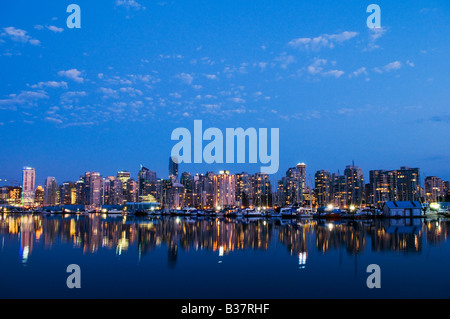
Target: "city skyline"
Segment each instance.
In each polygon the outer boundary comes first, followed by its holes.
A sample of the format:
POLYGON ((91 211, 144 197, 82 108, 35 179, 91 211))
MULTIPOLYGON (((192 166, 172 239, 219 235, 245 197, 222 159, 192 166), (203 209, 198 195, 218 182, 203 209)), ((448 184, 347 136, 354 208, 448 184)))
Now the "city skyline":
MULTIPOLYGON (((47 0, 25 6, 12 2, 2 3, 0 13, 0 65, 4 73, 0 94, 0 131, 3 151, 0 156, 0 179, 17 180, 21 178, 16 173, 23 164, 35 167, 41 182, 49 175, 61 180, 75 179, 71 172, 102 171, 109 175, 120 169, 132 170, 142 164, 162 174, 167 168, 166 158, 175 142, 170 140, 171 132, 178 127, 192 128, 194 120, 202 120, 205 127, 280 128, 280 168, 274 179, 281 178, 291 163, 306 162, 313 172, 324 168, 334 172, 354 160, 367 176, 369 169, 394 169, 401 166, 420 167, 425 175, 450 179, 448 130, 449 68, 447 36, 450 30, 446 13, 450 4, 440 1, 397 3, 382 0, 377 2, 381 9, 381 28, 371 29, 366 26, 367 3, 293 3, 289 1, 262 1, 257 7, 237 1, 214 3, 207 2, 185 3, 177 1, 154 3, 138 1, 93 2, 80 0, 82 25, 80 29, 68 29, 66 3, 55 5, 47 0)), ((188 164, 186 171, 255 171, 260 167, 252 164, 232 165, 188 164)))
POLYGON ((308 171, 307 163, 299 163, 287 169, 283 178, 274 181, 270 181, 270 174, 241 172, 220 171, 194 172, 180 171, 176 160, 169 156, 168 178, 163 177, 141 164, 138 174, 133 174, 129 171, 121 170, 112 175, 104 175, 100 172, 86 172, 74 180, 58 181, 52 176, 47 177, 43 186, 35 181, 35 168, 23 167, 22 185, 13 187, 13 185, 0 187, 0 204, 20 204, 26 207, 77 205, 97 207, 104 205, 123 205, 134 202, 158 202, 159 206, 176 207, 193 207, 274 206, 281 207, 293 205, 321 207, 331 205, 345 208, 371 206, 380 207, 387 201, 417 201, 426 202, 447 201, 450 197, 449 182, 437 176, 423 176, 419 169, 403 166, 393 170, 370 170, 369 176, 365 176, 361 169, 353 163, 346 166, 343 171, 331 172, 325 169, 314 172, 314 179, 308 171))

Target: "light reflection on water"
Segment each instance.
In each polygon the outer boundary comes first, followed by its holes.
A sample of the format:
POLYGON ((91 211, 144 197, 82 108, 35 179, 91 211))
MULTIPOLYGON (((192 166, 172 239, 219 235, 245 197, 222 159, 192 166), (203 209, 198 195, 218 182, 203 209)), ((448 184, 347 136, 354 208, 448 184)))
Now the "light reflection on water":
MULTIPOLYGON (((258 257, 261 261, 256 272, 264 273, 272 270, 263 267, 274 267, 274 253, 280 262, 279 269, 289 269, 290 265, 295 265, 297 271, 310 271, 310 256, 313 255, 314 267, 319 271, 323 265, 319 265, 320 257, 339 253, 340 262, 339 267, 348 267, 342 260, 343 252, 349 259, 369 253, 373 260, 386 253, 394 253, 394 256, 422 256, 425 247, 441 246, 447 244, 447 236, 450 223, 446 220, 396 219, 353 221, 346 220, 332 221, 310 219, 300 220, 266 219, 262 218, 244 219, 157 217, 110 216, 104 214, 76 215, 36 215, 2 214, 0 222, 0 235, 2 239, 2 247, 0 253, 3 259, 3 252, 12 248, 17 249, 21 265, 33 265, 34 254, 40 254, 40 250, 35 252, 35 246, 39 246, 51 251, 54 247, 63 248, 66 252, 81 251, 83 256, 95 255, 102 251, 109 251, 120 257, 131 255, 139 262, 156 251, 166 250, 166 269, 176 269, 180 254, 194 258, 197 252, 209 252, 215 259, 216 264, 225 267, 227 255, 242 258, 242 253, 251 254, 262 252, 258 257), (19 242, 18 248, 10 243, 19 242)), ((235 265, 239 263, 239 259, 233 259, 235 265)), ((365 276, 363 268, 359 276, 365 276)), ((191 275, 197 275, 194 270, 191 275)))

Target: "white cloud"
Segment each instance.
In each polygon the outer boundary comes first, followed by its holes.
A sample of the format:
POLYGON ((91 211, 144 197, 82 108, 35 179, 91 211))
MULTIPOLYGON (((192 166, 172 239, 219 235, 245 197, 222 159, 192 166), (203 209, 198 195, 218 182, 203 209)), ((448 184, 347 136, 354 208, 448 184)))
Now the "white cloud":
POLYGON ((60 124, 63 122, 62 120, 57 118, 51 117, 46 117, 45 120, 55 123, 60 124))
POLYGON ((243 99, 238 97, 233 97, 235 98, 230 98, 229 100, 235 103, 243 103, 247 102, 243 99))
POLYGON ((142 10, 140 9, 145 10, 145 7, 141 5, 141 4, 134 0, 117 0, 116 2, 116 6, 121 6, 126 8, 127 9, 142 10))
POLYGON ((12 41, 24 43, 29 43, 33 45, 40 45, 40 41, 29 36, 25 30, 19 29, 12 27, 5 27, 7 28, 3 28, 4 32, 4 33, 0 34, 2 36, 8 36, 12 41))
POLYGON ((180 73, 182 74, 178 74, 176 77, 180 79, 183 83, 188 84, 192 84, 193 80, 194 79, 192 75, 187 73, 180 73))
POLYGON ((169 93, 170 96, 178 99, 182 97, 182 95, 177 92, 173 92, 175 93, 169 93))
POLYGON ((331 71, 323 72, 322 75, 325 76, 332 76, 336 78, 338 78, 344 74, 345 72, 341 70, 329 70, 331 71))
POLYGON ((323 59, 316 59, 311 65, 307 67, 307 68, 308 73, 315 75, 313 74, 317 74, 319 73, 323 70, 323 66, 327 63, 327 60, 323 59))
POLYGON ((282 69, 286 69, 289 65, 295 62, 295 57, 291 55, 289 55, 285 52, 284 51, 281 55, 276 58, 275 57, 275 61, 279 62, 282 69))
POLYGON ((31 88, 41 88, 45 87, 56 88, 67 88, 67 82, 63 81, 59 82, 55 81, 47 81, 45 82, 40 82, 37 84, 32 85, 31 88))
POLYGON ((84 79, 80 76, 82 72, 76 69, 71 69, 66 71, 63 70, 58 72, 58 75, 66 77, 74 81, 79 83, 83 83, 84 81, 84 79))
POLYGON ((123 87, 119 89, 120 92, 125 93, 129 93, 131 97, 132 96, 136 96, 137 95, 142 96, 143 94, 143 92, 141 90, 133 88, 134 87, 123 87))
POLYGON ((48 99, 48 94, 44 91, 41 90, 37 91, 23 91, 19 94, 10 94, 8 99, 4 99, 0 100, 0 109, 15 109, 17 105, 34 105, 37 100, 44 99, 48 99))
POLYGON ((350 79, 352 77, 357 77, 362 74, 367 75, 368 73, 366 67, 362 67, 349 74, 350 79))
POLYGON ((334 48, 336 44, 342 43, 351 39, 358 35, 358 32, 348 31, 343 31, 345 32, 334 34, 325 34, 312 38, 300 38, 294 39, 288 42, 288 46, 295 48, 315 51, 319 50, 323 48, 334 48))
POLYGON ((375 42, 380 38, 387 32, 387 28, 385 27, 381 27, 377 28, 369 28, 369 42, 368 46, 362 51, 371 51, 380 48, 375 42))
POLYGON ((65 30, 62 28, 60 28, 53 25, 49 25, 51 26, 47 26, 47 30, 48 29, 53 32, 58 33, 62 32, 65 30))
MULTIPOLYGON (((342 76, 345 72, 340 70, 332 69, 333 70, 324 71, 324 66, 329 62, 325 59, 316 59, 312 64, 307 67, 307 72, 312 75, 332 76, 333 77, 338 78, 342 76)), ((333 65, 336 63, 330 63, 333 65)))
POLYGON ((118 96, 118 92, 115 90, 110 88, 100 87, 99 90, 104 96, 102 97, 107 98, 117 98, 118 96))
POLYGON ((381 68, 374 68, 375 71, 379 73, 388 72, 395 70, 397 70, 401 68, 402 67, 402 63, 399 61, 395 61, 390 63, 389 63, 385 65, 380 69, 381 68))

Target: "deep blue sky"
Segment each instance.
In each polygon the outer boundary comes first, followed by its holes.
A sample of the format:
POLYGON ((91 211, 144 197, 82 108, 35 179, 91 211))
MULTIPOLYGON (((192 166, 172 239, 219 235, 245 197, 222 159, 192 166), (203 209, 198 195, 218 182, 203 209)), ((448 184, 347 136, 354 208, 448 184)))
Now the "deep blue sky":
MULTIPOLYGON (((0 3, 0 63, 1 75, 0 98, 0 179, 20 180, 22 165, 36 167, 37 184, 42 184, 47 176, 55 176, 58 182, 76 179, 86 171, 98 171, 104 175, 115 175, 118 170, 130 170, 135 177, 141 163, 157 172, 159 177, 167 177, 169 153, 175 142, 170 139, 172 130, 181 126, 192 130, 194 119, 202 119, 204 127, 280 128, 280 171, 272 177, 277 179, 298 162, 305 162, 311 175, 318 169, 342 170, 354 160, 367 174, 370 169, 395 169, 401 166, 421 167, 423 175, 435 175, 450 180, 450 141, 449 38, 450 30, 448 1, 375 1, 381 8, 381 28, 376 33, 366 26, 368 1, 149 1, 145 0, 97 1, 8 1, 0 3), (81 6, 81 29, 68 29, 66 8, 71 2, 81 6)), ((258 172, 260 165, 182 165, 180 169, 194 173, 225 168, 233 172, 245 170, 251 173, 258 172)))

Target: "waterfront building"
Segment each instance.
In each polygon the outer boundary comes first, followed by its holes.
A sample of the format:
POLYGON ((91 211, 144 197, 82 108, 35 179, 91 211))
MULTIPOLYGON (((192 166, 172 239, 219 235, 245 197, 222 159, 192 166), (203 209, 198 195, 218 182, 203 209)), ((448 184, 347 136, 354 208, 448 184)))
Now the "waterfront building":
POLYGON ((315 189, 314 187, 316 200, 319 207, 326 206, 330 203, 331 197, 331 174, 326 170, 320 170, 315 173, 315 189))
POLYGON ((346 176, 344 175, 340 175, 338 171, 338 173, 333 173, 331 176, 331 204, 336 207, 343 208, 347 207, 347 185, 346 176))
POLYGON ((378 207, 382 207, 383 203, 387 201, 416 201, 421 199, 421 192, 420 173, 418 168, 401 167, 399 170, 374 170, 370 171, 370 179, 369 184, 370 194, 367 195, 367 202, 372 205, 378 207))
POLYGON ((418 201, 388 201, 383 204, 382 208, 382 212, 384 216, 389 217, 417 217, 423 215, 422 204, 418 201))
POLYGON ((101 175, 97 172, 86 172, 84 178, 84 198, 85 196, 84 204, 93 207, 91 208, 96 208, 100 207, 103 203, 103 180, 101 175))
POLYGON ((420 178, 419 168, 400 167, 400 170, 397 170, 397 195, 399 201, 416 201, 420 199, 420 191, 421 187, 420 178))
POLYGON ((60 204, 63 205, 74 205, 76 200, 76 193, 75 184, 72 182, 64 182, 60 187, 60 204))
POLYGON ((137 191, 138 189, 137 182, 132 178, 128 180, 127 185, 126 191, 125 198, 127 202, 136 202, 137 200, 137 191))
POLYGON ((20 205, 21 205, 22 201, 22 187, 18 186, 2 186, 4 187, 0 187, 0 204, 15 205, 13 206, 20 205))
POLYGON ((253 204, 252 178, 252 176, 246 172, 242 172, 235 175, 236 177, 236 193, 235 195, 236 205, 246 207, 252 206, 253 204))
POLYGON ((223 170, 225 171, 220 171, 216 178, 215 193, 216 196, 214 206, 222 208, 234 206, 236 202, 235 200, 236 186, 236 179, 235 175, 231 175, 229 171, 223 170))
POLYGON ((294 167, 290 168, 286 171, 286 175, 278 183, 277 189, 278 197, 278 206, 286 206, 294 204, 303 205, 304 199, 304 194, 306 191, 306 163, 299 163, 294 167))
POLYGON ((377 207, 381 207, 384 202, 397 200, 397 175, 396 171, 380 170, 371 170, 369 173, 369 192, 367 198, 367 202, 372 205, 377 207))
POLYGON ((143 202, 150 201, 155 202, 157 197, 157 177, 156 172, 152 171, 145 167, 141 165, 141 168, 138 174, 138 178, 137 185, 138 189, 137 202, 143 202))
POLYGON ((184 205, 190 207, 194 207, 194 182, 193 178, 189 172, 185 172, 181 174, 180 182, 184 188, 184 205))
POLYGON ((28 207, 30 207, 34 205, 35 186, 35 169, 30 167, 23 167, 23 174, 22 195, 22 202, 23 206, 28 207))
POLYGON ((435 176, 429 176, 425 178, 424 182, 425 200, 428 202, 437 202, 444 201, 446 196, 447 190, 446 192, 445 182, 441 179, 435 176))
POLYGON ((122 185, 123 200, 123 204, 124 204, 128 201, 129 202, 134 202, 134 199, 130 198, 132 197, 130 193, 129 187, 128 183, 129 184, 131 180, 131 173, 128 171, 118 171, 117 174, 117 179, 121 181, 122 185))
POLYGON ((35 199, 34 203, 36 207, 42 207, 44 204, 44 188, 40 185, 36 188, 35 193, 35 199))
POLYGON ((84 177, 80 177, 80 179, 76 182, 75 183, 75 191, 76 195, 75 204, 80 205, 86 205, 87 201, 86 193, 85 188, 85 179, 84 177))
POLYGON ((103 190, 103 201, 104 205, 123 205, 126 200, 124 197, 122 181, 115 176, 109 176, 104 179, 103 190))
POLYGON ((252 177, 252 192, 253 206, 258 207, 270 207, 273 205, 272 192, 271 183, 268 174, 264 173, 255 173, 252 177))
POLYGON ((353 164, 345 167, 344 173, 346 183, 345 188, 346 193, 345 196, 346 200, 345 207, 349 207, 353 205, 354 206, 359 207, 365 202, 364 195, 364 178, 362 170, 358 167, 353 164))
POLYGON ((59 197, 59 188, 55 178, 53 177, 47 177, 44 186, 44 206, 56 206, 60 204, 59 197))

